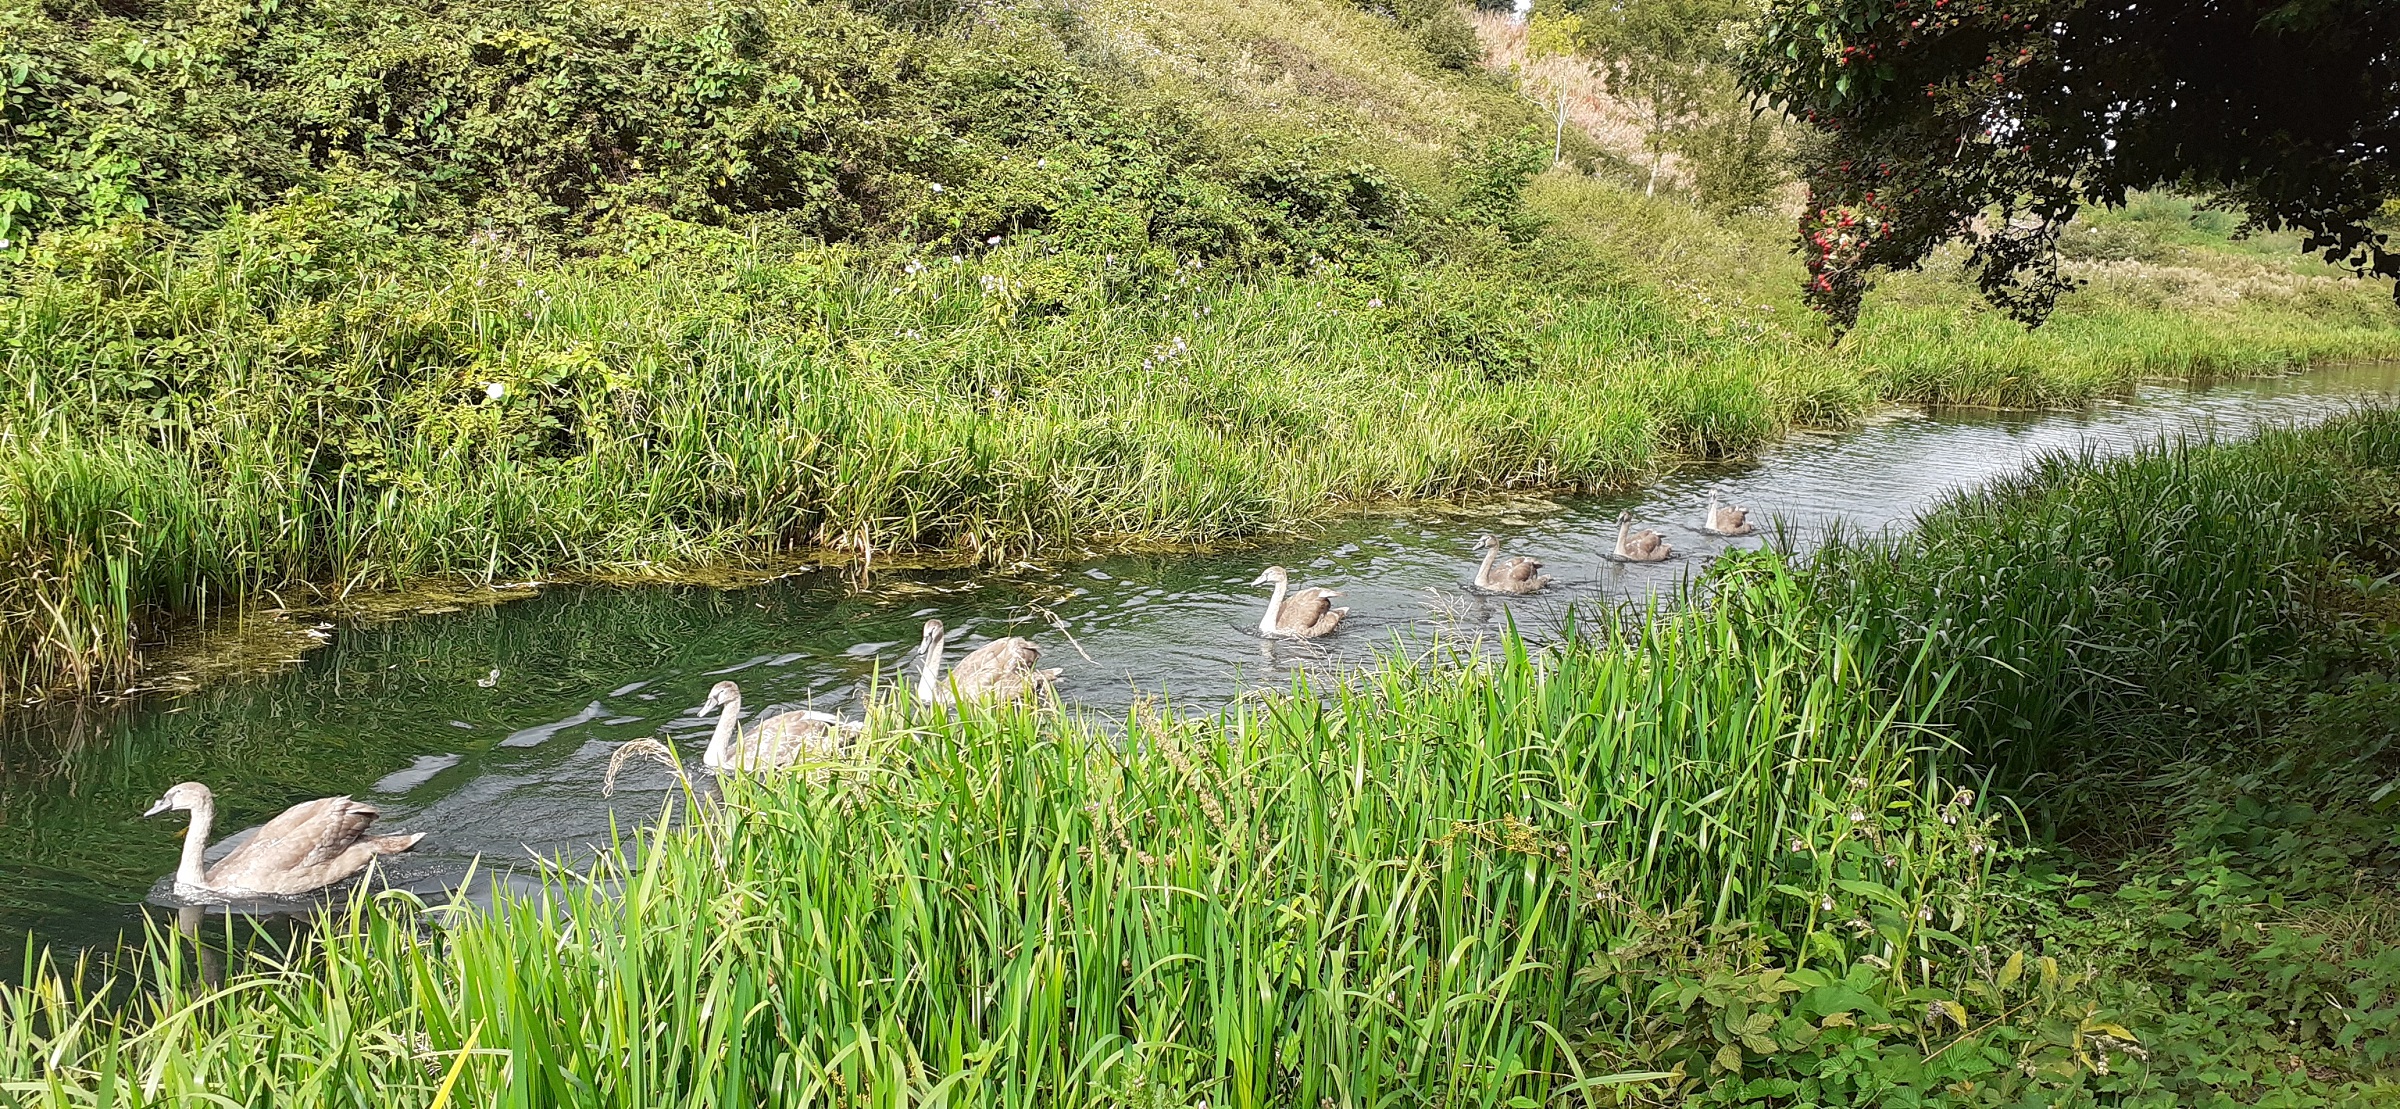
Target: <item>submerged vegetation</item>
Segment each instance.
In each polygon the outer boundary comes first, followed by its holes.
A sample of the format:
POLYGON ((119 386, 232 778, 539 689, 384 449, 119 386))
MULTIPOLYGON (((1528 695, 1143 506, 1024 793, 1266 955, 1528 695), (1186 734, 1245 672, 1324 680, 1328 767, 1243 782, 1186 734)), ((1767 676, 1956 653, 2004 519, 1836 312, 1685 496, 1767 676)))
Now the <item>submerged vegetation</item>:
POLYGON ((537 904, 423 915, 405 894, 360 897, 284 957, 212 983, 189 948, 166 937, 124 972, 141 987, 121 1005, 86 974, 37 962, 0 999, 0 1089, 33 1104, 137 1103, 203 1092, 276 1105, 830 1102, 1005 1105, 1746 1103, 2004 1105, 2332 1104, 2389 1098, 2400 976, 2389 956, 2394 639, 2388 629, 2400 412, 2372 411, 2243 443, 2169 445, 2116 460, 2064 459, 1937 507, 1907 536, 1836 542, 1801 566, 1768 552, 1721 561, 1704 604, 1579 629, 1553 650, 1408 663, 1195 716, 1154 704, 1111 729, 1031 710, 882 718, 864 757, 827 775, 726 781, 612 869, 556 876, 537 904))

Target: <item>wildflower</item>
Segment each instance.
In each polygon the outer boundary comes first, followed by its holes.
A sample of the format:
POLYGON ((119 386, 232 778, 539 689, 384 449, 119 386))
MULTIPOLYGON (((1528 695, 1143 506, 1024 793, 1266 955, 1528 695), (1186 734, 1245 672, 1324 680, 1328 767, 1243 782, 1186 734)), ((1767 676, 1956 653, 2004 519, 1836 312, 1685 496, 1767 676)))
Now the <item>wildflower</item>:
POLYGON ((0 250, 4 250, 9 249, 11 245, 11 241, 5 238, 0 238, 0 250))
POLYGON ((920 260, 912 259, 907 262, 904 268, 904 274, 913 275, 920 273, 926 268, 920 260))
POLYGON ((937 182, 930 185, 931 191, 938 194, 945 191, 944 186, 937 182))
POLYGON ((1828 912, 1832 911, 1835 906, 1834 900, 1828 895, 1822 897, 1820 903, 1820 910, 1828 912))
POLYGON ((1383 300, 1379 297, 1370 299, 1367 306, 1372 309, 1378 309, 1384 306, 1383 300))
POLYGON ((1853 807, 1847 814, 1848 818, 1851 822, 1860 822, 1866 819, 1866 813, 1861 809, 1853 807))
POLYGON ((993 246, 999 245, 1002 241, 1002 236, 996 235, 987 238, 986 243, 993 246))
POLYGON ((954 264, 961 263, 963 260, 963 256, 958 254, 951 255, 949 260, 954 264))
POLYGON ((1898 862, 1896 856, 1887 854, 1883 858, 1883 864, 1888 868, 1896 867, 1898 862))
POLYGON ((506 394, 506 385, 501 382, 487 382, 484 391, 487 399, 495 401, 501 400, 506 394))
POLYGON ((1934 915, 1932 908, 1929 905, 1921 908, 1918 915, 1920 920, 1926 922, 1931 922, 1934 915))
POLYGON ((1790 850, 1795 853, 1801 852, 1806 849, 1806 841, 1799 837, 1793 837, 1790 842, 1790 850))

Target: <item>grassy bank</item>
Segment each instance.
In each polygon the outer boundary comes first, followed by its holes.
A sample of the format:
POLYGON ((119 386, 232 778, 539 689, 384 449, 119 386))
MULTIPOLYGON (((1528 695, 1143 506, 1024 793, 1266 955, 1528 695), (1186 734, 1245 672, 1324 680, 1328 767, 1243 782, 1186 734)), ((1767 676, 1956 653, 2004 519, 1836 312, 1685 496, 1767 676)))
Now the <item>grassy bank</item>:
POLYGON ((1796 424, 1839 424, 1878 400, 2034 405, 2081 404, 2146 376, 2257 372, 2400 351, 2400 319, 2379 291, 2295 264, 2188 207, 2139 211, 2085 248, 2094 283, 2030 336, 1980 309, 1947 271, 1901 281, 1839 347, 1803 311, 1780 217, 1724 218, 1546 162, 1540 108, 1460 51, 1445 9, 1388 15, 1339 4, 1081 5, 981 13, 938 6, 792 3, 693 13, 637 4, 568 11, 327 3, 296 12, 8 7, 6 62, 27 72, 0 114, 0 567, 0 698, 122 687, 167 630, 260 595, 668 569, 804 553, 930 551, 993 559, 1116 541, 1202 541, 1290 528, 1352 501, 1627 484, 1683 459, 1748 453, 1796 424))
POLYGON ((2062 461, 1939 507, 1909 537, 1833 548, 1801 569, 1766 554, 1722 565, 1713 600, 1623 632, 1592 628, 1548 655, 1389 666, 1337 689, 1302 689, 1205 717, 1140 711, 1117 738, 1047 714, 890 721, 866 760, 823 781, 733 782, 682 829, 645 836, 639 864, 592 882, 564 878, 540 910, 469 916, 428 933, 398 902, 362 903, 275 969, 208 986, 180 946, 161 943, 129 1008, 97 1006, 71 976, 0 993, 0 1088, 42 1105, 216 1094, 291 1105, 354 1101, 497 1104, 826 1101, 879 1104, 1306 1105, 1378 1102, 1812 1104, 2322 1104, 2389 1097, 2389 1028, 2400 1022, 2400 973, 2374 945, 2389 928, 2388 744, 2400 650, 2386 629, 2400 415, 2387 410, 2232 445, 2186 445, 2107 462, 2062 461))

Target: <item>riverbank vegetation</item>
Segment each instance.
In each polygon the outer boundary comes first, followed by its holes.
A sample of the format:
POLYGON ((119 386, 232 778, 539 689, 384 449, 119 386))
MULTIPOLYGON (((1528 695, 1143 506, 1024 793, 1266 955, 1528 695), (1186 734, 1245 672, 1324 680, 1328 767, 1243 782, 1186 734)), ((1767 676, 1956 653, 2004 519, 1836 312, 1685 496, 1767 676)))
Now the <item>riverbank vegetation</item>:
POLYGON ((2394 619, 2400 414, 2383 409, 2234 444, 2177 443, 2111 461, 2064 458, 1936 507, 1907 535, 1833 542, 1802 565, 1770 553, 1730 557, 1708 576, 1709 601, 1625 623, 1589 618, 1556 648, 1410 662, 1197 715, 1159 703, 1107 728, 1045 712, 887 717, 859 762, 683 799, 684 826, 646 833, 623 871, 559 876, 538 905, 423 915, 403 894, 359 899, 285 957, 215 984, 172 938, 122 968, 130 999, 39 961, 0 1000, 0 1091, 32 1104, 140 1103, 202 1093, 275 1104, 731 1104, 769 1100, 876 1104, 1305 1105, 1440 1100, 1479 1104, 2371 1104, 2390 1097, 2400 974, 2391 957, 2394 619))
POLYGON ((1114 542, 1206 540, 1294 527, 1343 502, 1629 483, 1681 459, 1748 453, 1794 424, 1839 424, 1879 401, 2078 404, 2147 376, 2255 372, 2400 350, 2400 320, 2374 289, 2243 247, 2193 212, 2141 215, 2094 256, 2095 281, 2035 334, 1963 303, 1947 270, 1904 282, 1838 347, 1802 308, 1779 214, 1703 214, 1674 183, 1647 197, 1593 144, 1551 169, 1543 109, 1477 60, 1468 26, 1438 4, 1385 13, 1338 5, 739 5, 703 11, 635 4, 546 9, 332 3, 256 10, 184 2, 115 7, 15 1, 0 11, 0 386, 0 696, 123 687, 165 630, 263 595, 381 588, 433 576, 497 582, 834 552, 934 551, 989 559, 1114 542))

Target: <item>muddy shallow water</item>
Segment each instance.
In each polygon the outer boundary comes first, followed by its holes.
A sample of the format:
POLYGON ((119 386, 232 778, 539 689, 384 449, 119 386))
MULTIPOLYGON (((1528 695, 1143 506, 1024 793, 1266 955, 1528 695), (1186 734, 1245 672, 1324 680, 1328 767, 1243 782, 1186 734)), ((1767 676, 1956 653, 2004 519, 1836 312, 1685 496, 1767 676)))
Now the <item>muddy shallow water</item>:
POLYGON ((1799 435, 1747 464, 1691 468, 1631 495, 1348 514, 1309 538, 1192 554, 1128 554, 1053 566, 879 573, 863 583, 841 571, 817 571, 743 589, 685 586, 551 588, 532 600, 334 628, 329 642, 282 672, 220 682, 189 694, 16 715, 0 738, 0 941, 15 946, 27 931, 56 946, 103 944, 140 927, 143 900, 174 865, 182 823, 137 817, 170 784, 195 778, 217 789, 220 836, 251 826, 298 800, 347 791, 384 809, 383 830, 431 833, 391 876, 427 891, 449 885, 478 857, 487 869, 560 854, 573 858, 659 811, 664 772, 640 768, 604 801, 599 782, 618 743, 658 735, 696 761, 711 723, 691 714, 715 681, 740 680, 751 714, 775 705, 854 711, 869 681, 908 669, 921 622, 937 615, 952 628, 951 658, 994 635, 1027 634, 1043 645, 1069 706, 1106 717, 1148 693, 1201 709, 1263 684, 1281 684, 1290 668, 1339 669, 1390 649, 1492 631, 1506 614, 1532 632, 1555 626, 1568 605, 1662 593, 1728 546, 1762 542, 1713 538, 1696 529, 1710 493, 1780 519, 1801 541, 1833 524, 1868 530, 1902 524, 1943 492, 2015 470, 2042 451, 2115 450, 2193 428, 2233 433, 2268 422, 2306 420, 2400 388, 2400 365, 2382 364, 2204 388, 2149 386, 2130 399, 2081 413, 1900 412, 1846 433, 1799 435), (1338 636, 1319 643, 1264 646, 1254 631, 1267 591, 1247 585, 1270 562, 1290 566, 1295 582, 1341 589, 1352 612, 1338 636), (1559 584, 1536 598, 1492 599, 1466 592, 1485 531, 1542 560, 1559 584), (1607 562, 1619 510, 1632 507, 1641 526, 1660 529, 1682 557, 1647 566, 1607 562))

